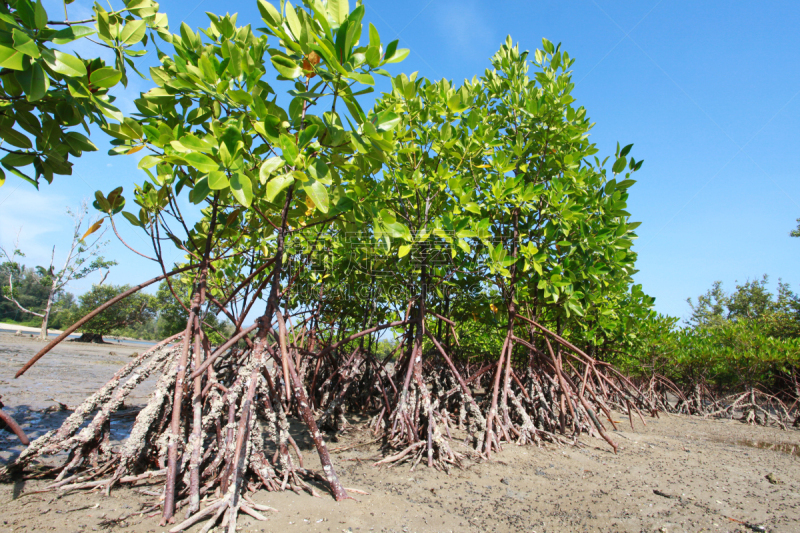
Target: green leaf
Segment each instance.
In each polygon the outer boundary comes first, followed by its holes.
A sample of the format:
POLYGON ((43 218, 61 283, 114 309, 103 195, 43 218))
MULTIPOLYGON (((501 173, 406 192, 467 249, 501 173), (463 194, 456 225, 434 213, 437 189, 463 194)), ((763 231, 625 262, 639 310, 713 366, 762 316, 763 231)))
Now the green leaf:
POLYGON ((200 139, 193 134, 189 133, 180 138, 179 143, 188 149, 195 151, 207 153, 212 151, 212 146, 205 141, 200 139))
POLYGON ((160 162, 160 158, 156 156, 147 155, 142 158, 139 162, 137 166, 140 169, 146 169, 151 168, 156 165, 160 162))
POLYGON ((385 222, 384 226, 387 230, 387 232, 391 237, 396 238, 401 238, 407 241, 411 241, 412 240, 410 231, 407 226, 399 222, 395 222, 387 225, 385 222))
POLYGON ((129 212, 123 211, 122 214, 128 221, 130 223, 135 226, 139 227, 143 227, 143 226, 137 217, 129 212))
POLYGON ((35 157, 33 154, 23 153, 9 153, 0 160, 6 168, 15 167, 21 167, 26 166, 31 164, 35 161, 35 157))
POLYGON ((250 180, 244 173, 238 172, 233 175, 230 181, 231 192, 238 202, 247 208, 251 205, 253 196, 252 189, 252 185, 250 180))
POLYGON ((286 2, 285 7, 285 19, 291 33, 298 42, 301 36, 302 30, 302 26, 294 7, 290 2, 286 2))
POLYGON ((14 28, 12 33, 13 37, 14 48, 19 51, 31 57, 36 58, 40 57, 39 49, 35 41, 28 36, 28 35, 16 28, 14 28))
POLYGON ((146 28, 146 24, 144 20, 133 20, 126 23, 120 35, 120 41, 127 45, 132 45, 141 41, 145 34, 146 28))
POLYGON ((469 106, 465 105, 462 101, 460 93, 455 93, 447 100, 447 104, 450 109, 454 112, 459 113, 465 111, 469 106))
POLYGON ((55 62, 52 63, 48 62, 48 64, 53 71, 68 77, 81 77, 86 75, 87 73, 84 63, 79 59, 71 55, 55 50, 54 52, 55 58, 55 62))
POLYGON ((615 162, 612 167, 612 172, 616 174, 617 174, 621 172, 625 169, 627 162, 626 158, 624 157, 619 157, 615 162))
POLYGON ((266 183, 272 173, 284 166, 285 162, 281 157, 276 156, 266 160, 261 166, 259 174, 260 180, 262 184, 266 183))
POLYGON ((304 183, 309 182, 309 176, 305 173, 299 170, 295 170, 291 172, 297 182, 304 183))
POLYGON ((328 66, 333 68, 337 72, 343 76, 347 75, 347 70, 338 62, 337 53, 333 50, 333 46, 328 45, 329 41, 321 41, 322 45, 310 44, 310 48, 319 53, 324 59, 328 66))
POLYGON ((96 32, 92 28, 85 26, 71 26, 56 32, 50 39, 56 44, 63 45, 83 37, 95 34, 96 32))
MULTIPOLYGON (((9 158, 7 156, 3 158, 3 166, 15 175, 28 182, 38 189, 38 182, 20 171, 16 168, 5 163, 5 160, 9 158)), ((13 153, 8 155, 14 155, 13 153)))
POLYGON ((469 202, 464 205, 464 209, 471 212, 479 215, 481 214, 481 210, 478 204, 474 202, 469 202))
POLYGON ((273 65, 280 75, 287 78, 292 79, 299 77, 302 73, 301 67, 295 62, 287 57, 281 56, 273 56, 271 59, 273 65))
POLYGON ((23 134, 5 125, 0 125, 0 137, 13 146, 24 149, 28 149, 32 148, 32 144, 29 138, 23 134))
POLYGON ((181 156, 188 164, 202 172, 209 172, 219 169, 219 164, 208 156, 197 152, 192 152, 181 156))
POLYGON ((329 199, 326 187, 320 181, 312 181, 311 183, 304 186, 303 189, 315 205, 317 209, 324 213, 327 213, 329 209, 329 199))
MULTIPOLYGON (((192 150, 182 145, 179 141, 175 140, 171 140, 173 141, 169 141, 169 143, 176 151, 184 153, 191 152, 192 150)), ((156 137, 155 134, 154 137, 156 137)), ((152 132, 147 132, 150 133, 152 132)))
POLYGON ((333 24, 334 29, 340 26, 347 18, 350 12, 348 0, 329 0, 327 4, 327 8, 329 19, 333 24))
MULTIPOLYGON (((92 98, 93 103, 99 107, 102 113, 106 116, 115 120, 122 121, 124 120, 124 117, 120 111, 115 107, 109 104, 102 99, 92 98)), ((72 94, 72 86, 70 86, 70 91, 72 94)))
POLYGON ((308 165, 307 169, 312 178, 326 185, 332 185, 332 178, 327 165, 322 159, 316 159, 312 165, 308 165))
POLYGON ((110 88, 117 84, 122 77, 122 73, 111 67, 103 67, 91 73, 90 81, 93 86, 105 88, 110 88))
POLYGON ((107 212, 111 210, 111 204, 99 189, 95 192, 95 196, 96 200, 92 203, 96 209, 100 211, 107 212))
POLYGON ((16 1, 16 14, 22 21, 25 26, 30 29, 37 29, 34 10, 34 5, 31 1, 16 1))
POLYGON ((259 10, 262 16, 267 23, 273 26, 278 26, 281 24, 282 18, 280 14, 274 6, 270 3, 264 0, 259 0, 258 3, 259 10))
POLYGON ((239 47, 234 44, 230 41, 228 41, 230 54, 230 60, 227 67, 227 71, 232 77, 237 78, 241 75, 242 71, 242 53, 239 47))
POLYGON ((379 47, 375 46, 369 46, 366 52, 366 60, 370 67, 375 68, 380 65, 381 61, 381 56, 379 47))
POLYGON ((365 85, 374 86, 375 82, 373 77, 371 75, 355 72, 351 72, 347 74, 349 78, 359 82, 360 83, 365 85))
POLYGON ((208 195, 211 191, 209 186, 207 177, 204 177, 198 181, 194 187, 190 192, 189 197, 190 201, 196 205, 200 204, 208 195))
POLYGON ((229 186, 230 182, 226 173, 221 171, 216 170, 210 172, 208 176, 208 180, 210 189, 215 190, 220 190, 225 188, 229 186))
POLYGON ((359 125, 363 123, 365 119, 365 115, 363 110, 357 100, 351 96, 347 97, 343 96, 342 98, 344 101, 350 113, 359 125))
POLYGON ((388 44, 384 53, 384 58, 387 59, 391 57, 395 52, 399 43, 399 40, 396 40, 392 41, 388 44))
POLYGON ((629 144, 622 149, 619 155, 621 156, 619 157, 625 157, 630 151, 633 146, 633 144, 629 144))
POLYGON ((301 149, 305 147, 315 136, 319 128, 317 124, 312 124, 307 127, 299 134, 298 139, 298 145, 301 149))
POLYGON ((405 256, 409 253, 411 249, 411 245, 403 245, 399 247, 398 252, 398 258, 401 258, 405 256))
POLYGON ((515 263, 518 260, 512 257, 507 257, 501 261, 501 265, 506 268, 510 266, 515 263))
POLYGON ((28 101, 31 102, 39 100, 46 95, 49 85, 49 78, 39 63, 34 63, 30 69, 19 73, 16 76, 26 95, 28 101))
POLYGON ((232 90, 227 92, 227 94, 231 100, 235 103, 242 105, 248 106, 253 103, 253 99, 251 95, 247 92, 242 90, 232 90))
POLYGON ((401 119, 398 115, 392 112, 384 111, 373 117, 372 122, 378 131, 383 132, 392 130, 400 123, 401 119))
POLYGON ((487 244, 487 248, 489 249, 489 255, 493 262, 500 262, 504 258, 506 253, 501 243, 497 243, 493 248, 491 244, 487 244))
POLYGON ((384 224, 388 225, 396 223, 396 216, 393 212, 386 209, 382 209, 379 213, 384 224))
POLYGON ((202 78, 206 81, 210 83, 216 83, 218 76, 214 67, 207 55, 204 54, 199 58, 198 63, 202 73, 202 78))
POLYGON ((291 165, 294 165, 299 153, 295 138, 289 135, 281 134, 279 141, 279 145, 282 151, 283 159, 291 165))
POLYGON ((143 133, 142 125, 138 122, 131 118, 124 118, 121 124, 110 124, 107 132, 113 136, 123 136, 120 138, 135 140, 142 139, 143 133))
POLYGON ((27 60, 24 63, 25 54, 14 49, 1 45, 0 46, 0 67, 7 69, 21 71, 25 69, 27 60))
POLYGON ((283 174, 285 175, 278 176, 269 181, 266 188, 266 197, 267 201, 271 202, 285 189, 294 183, 294 178, 289 174, 283 174))
POLYGON ((384 61, 387 63, 398 63, 404 60, 410 53, 410 49, 404 49, 399 49, 395 50, 391 57, 385 57, 384 61))
POLYGON ((68 144, 73 148, 82 152, 93 151, 98 151, 97 147, 91 141, 89 138, 78 132, 68 132, 65 137, 68 144))
POLYGON ((370 21, 369 26, 369 46, 378 49, 380 46, 380 39, 379 34, 377 30, 374 25, 370 21))
POLYGON ((48 16, 40 0, 37 1, 34 7, 34 21, 36 29, 42 30, 47 27, 48 16))
POLYGON ((571 299, 567 302, 567 306, 574 312, 578 315, 580 316, 584 316, 584 312, 579 302, 573 299, 571 299))

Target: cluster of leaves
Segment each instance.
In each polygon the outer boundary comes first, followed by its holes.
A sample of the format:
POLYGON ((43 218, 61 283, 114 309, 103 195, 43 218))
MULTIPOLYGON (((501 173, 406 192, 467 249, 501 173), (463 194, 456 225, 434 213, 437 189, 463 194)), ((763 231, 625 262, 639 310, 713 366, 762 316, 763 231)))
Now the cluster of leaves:
POLYGON ((727 293, 720 282, 715 282, 710 290, 697 298, 696 302, 689 301, 692 311, 688 327, 676 328, 678 319, 654 315, 636 325, 638 339, 629 354, 613 358, 629 372, 644 376, 660 374, 683 386, 691 386, 701 381, 722 392, 757 385, 775 393, 787 385, 785 379, 795 374, 800 363, 800 298, 792 292, 787 284, 779 282, 776 293, 772 295, 767 285, 769 279, 765 276, 760 280, 753 280, 736 286, 735 292, 727 293))
MULTIPOLYGON (((119 83, 127 85, 126 66, 135 69, 132 59, 146 53, 141 48, 147 44, 147 28, 162 32, 167 26, 167 16, 158 12, 158 4, 150 0, 126 0, 123 8, 108 12, 96 2, 93 7, 93 17, 76 23, 68 20, 65 0, 65 21, 52 21, 40 0, 8 0, 0 4, 0 147, 5 154, 0 161, 3 168, 38 187, 41 179, 51 183, 55 175, 70 175, 73 169, 69 156, 78 157, 84 152, 98 149, 89 139, 90 124, 108 125, 108 119, 123 120, 121 112, 113 105, 114 97, 108 91, 119 83), (115 67, 107 66, 101 58, 84 59, 63 50, 79 40, 95 43, 98 51, 104 47, 114 51, 115 67), (34 172, 31 177, 21 169, 33 165, 34 172), (82 126, 86 135, 73 129, 82 126)), ((0 187, 5 180, 5 172, 0 168, 0 187)))
MULTIPOLYGON (((360 28, 363 6, 346 17, 330 3, 326 12, 318 1, 314 16, 286 4, 285 20, 269 3, 259 3, 269 28, 264 30, 280 38, 286 50, 268 48, 266 35, 256 36, 249 26, 235 28, 236 16, 209 16, 213 25, 202 33, 194 33, 184 22, 178 35, 165 36, 175 50, 174 58, 163 57, 161 67, 151 69, 152 78, 157 85, 135 102, 142 116, 109 126, 106 131, 117 139, 112 153, 127 153, 147 146, 157 154, 145 156, 139 163, 151 179, 137 191, 138 215, 124 213, 130 222, 141 227, 151 222, 150 214, 164 208, 185 188, 190 189, 189 199, 195 204, 201 204, 212 194, 221 202, 248 208, 254 201, 270 203, 295 182, 297 199, 323 214, 342 212, 350 203, 332 186, 342 178, 331 171, 339 146, 347 141, 338 115, 317 117, 303 110, 326 96, 335 95, 362 121, 364 116, 350 86, 354 82, 375 84, 370 72, 402 55, 393 43, 386 52, 393 56, 369 63, 370 49, 380 50, 377 32, 371 31, 371 46, 350 48, 358 43, 346 28, 360 28), (304 77, 307 83, 295 82, 288 112, 269 99, 275 90, 262 78, 273 68, 279 73, 279 81, 304 77), (314 76, 320 79, 313 86, 308 83, 314 76)), ((115 213, 111 194, 105 212, 115 213)))
MULTIPOLYGON (((493 70, 458 87, 447 80, 433 81, 403 74, 392 78, 392 90, 376 103, 374 117, 398 116, 386 141, 394 144, 379 173, 349 184, 356 196, 352 210, 336 224, 314 232, 294 247, 298 260, 312 268, 300 285, 294 305, 302 305, 314 286, 375 287, 367 300, 378 321, 402 314, 407 301, 426 287, 428 307, 455 319, 469 333, 461 350, 465 357, 495 357, 500 348, 497 333, 507 325, 509 303, 572 331, 570 335, 590 344, 625 335, 628 322, 648 313, 653 300, 632 284, 636 256, 631 249, 637 225, 625 210, 629 189, 635 182, 629 176, 643 165, 628 155, 632 146, 617 147, 612 168, 593 156, 598 150, 587 138, 591 125, 584 109, 572 107, 571 57, 547 40, 535 56, 536 75, 529 78, 527 56, 508 40, 492 60, 493 70)), ((356 325, 367 307, 344 298, 326 300, 332 314, 350 315, 356 325)), ((359 145, 364 133, 381 133, 367 121, 352 136, 355 149, 366 155, 372 147, 359 145)))
POLYGON ((161 35, 175 50, 173 57, 161 56, 161 66, 150 70, 156 86, 135 102, 140 114, 105 129, 114 139, 111 154, 127 154, 147 147, 150 152, 139 164, 149 178, 135 189, 134 198, 139 212, 125 211, 121 188, 106 195, 98 192, 95 206, 110 216, 120 213, 132 224, 148 232, 160 258, 165 238, 170 240, 192 260, 197 260, 208 235, 212 213, 219 217, 215 246, 230 253, 230 259, 210 274, 209 284, 222 293, 274 253, 282 206, 288 201, 288 225, 305 244, 306 229, 327 220, 353 220, 353 205, 359 201, 357 185, 379 171, 393 146, 391 130, 399 121, 395 113, 365 114, 356 97, 372 91, 373 75, 389 75, 380 67, 402 60, 409 51, 397 49, 397 40, 384 46, 375 28, 370 26, 368 43, 361 44, 362 5, 350 12, 346 2, 308 2, 306 11, 286 3, 280 12, 264 1, 259 4, 266 26, 254 34, 250 26, 236 27, 236 16, 209 15, 211 27, 196 33, 183 23, 179 34, 161 35), (187 226, 176 201, 181 193, 202 209, 202 219, 181 237, 164 220, 177 220, 175 227, 187 226), (278 106, 275 87, 288 87, 288 109, 278 106), (330 112, 313 113, 322 106, 330 106, 330 112), (275 84, 267 83, 267 72, 275 76, 275 84), (336 109, 337 104, 348 112, 342 116, 336 109))
MULTIPOLYGON (((137 293, 113 305, 89 321, 81 328, 81 332, 96 334, 102 336, 119 330, 146 323, 156 318, 157 310, 154 297, 145 293, 137 293)), ((107 301, 130 288, 126 285, 118 286, 107 284, 93 285, 91 289, 78 298, 79 302, 71 311, 71 323, 76 321, 107 301)))
MULTIPOLYGON (((164 281, 160 284, 155 295, 144 293, 137 293, 117 303, 101 313, 81 327, 81 332, 103 335, 117 335, 148 339, 166 338, 184 330, 187 319, 191 288, 191 283, 181 278, 176 278, 171 282, 172 288, 164 281)), ((65 323, 73 323, 103 303, 129 289, 128 285, 105 285, 96 285, 78 298, 78 303, 69 310, 65 323)), ((215 344, 220 343, 226 334, 231 333, 231 324, 221 320, 212 312, 206 310, 202 316, 210 341, 215 344)))
MULTIPOLYGON (((153 305, 157 312, 157 318, 152 327, 152 334, 149 338, 165 338, 176 334, 181 331, 185 330, 190 304, 192 285, 191 280, 184 277, 176 277, 169 284, 165 281, 161 282, 155 295, 153 305)), ((207 305, 201 316, 211 343, 220 345, 226 334, 231 334, 232 326, 229 322, 222 320, 214 313, 215 309, 207 305)))
MULTIPOLYGON (((491 336, 515 305, 591 344, 626 335, 627 323, 648 312, 653 300, 632 284, 636 254, 631 251, 636 225, 625 210, 632 176, 643 164, 629 155, 632 145, 617 148, 609 169, 587 137, 592 126, 583 108, 573 106, 570 55, 546 40, 532 62, 508 38, 483 76, 456 86, 447 80, 430 81, 413 74, 392 76, 382 67, 403 59, 409 51, 397 49, 397 41, 384 46, 373 25, 362 45, 363 5, 350 12, 347 2, 313 0, 298 9, 287 2, 279 10, 263 0, 259 4, 266 28, 236 27, 236 16, 209 15, 211 26, 196 33, 184 23, 179 34, 160 34, 175 50, 150 71, 156 86, 135 102, 140 114, 103 128, 114 137, 112 155, 149 149, 139 166, 148 177, 133 193, 138 212, 126 210, 121 188, 98 196, 95 205, 110 217, 120 214, 151 237, 158 258, 169 241, 185 253, 186 261, 199 261, 215 216, 220 222, 211 235, 216 257, 228 256, 209 273, 209 289, 218 300, 275 254, 284 213, 290 238, 285 243, 283 283, 292 285, 288 304, 293 310, 323 305, 322 313, 340 319, 347 329, 402 315, 408 301, 421 292, 430 307, 491 336), (389 76, 391 87, 367 113, 356 98, 371 91, 375 75, 389 76), (201 220, 189 229, 176 199, 182 194, 201 209, 201 220), (276 92, 285 87, 289 106, 280 107, 276 92), (371 291, 366 298, 353 297, 353 288, 371 291)), ((485 338, 483 356, 495 357, 495 339, 485 338)), ((269 272, 250 281, 256 287, 269 272)))

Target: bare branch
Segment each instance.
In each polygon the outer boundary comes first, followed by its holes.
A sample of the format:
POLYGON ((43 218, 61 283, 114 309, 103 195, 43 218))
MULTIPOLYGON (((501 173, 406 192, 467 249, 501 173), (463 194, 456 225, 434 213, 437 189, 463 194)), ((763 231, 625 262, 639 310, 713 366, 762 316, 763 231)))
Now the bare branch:
POLYGON ((13 296, 13 273, 9 273, 9 292, 11 295, 11 297, 7 296, 4 293, 3 296, 5 299, 14 303, 17 308, 26 313, 32 314, 32 315, 43 318, 44 315, 27 309, 20 304, 13 296))

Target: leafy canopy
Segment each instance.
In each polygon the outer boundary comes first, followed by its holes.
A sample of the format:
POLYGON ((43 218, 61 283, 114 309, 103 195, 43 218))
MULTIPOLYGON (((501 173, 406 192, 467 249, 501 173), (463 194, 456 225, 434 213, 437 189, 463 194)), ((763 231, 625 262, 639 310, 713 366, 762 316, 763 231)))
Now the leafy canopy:
MULTIPOLYGON (((84 152, 98 149, 88 137, 91 124, 108 125, 108 119, 123 121, 122 113, 113 105, 114 98, 108 91, 119 83, 127 87, 127 67, 136 70, 132 59, 142 56, 148 40, 147 29, 163 32, 167 26, 167 15, 158 12, 158 4, 150 0, 126 0, 123 8, 107 12, 99 3, 94 3, 92 18, 78 22, 52 20, 39 0, 11 0, 0 5, 0 132, 2 157, 0 163, 5 170, 38 187, 42 179, 50 184, 56 175, 72 175, 70 156, 79 157, 84 152), (79 40, 92 40, 99 51, 101 47, 113 49, 115 56, 115 66, 109 66, 100 58, 85 59, 64 51, 72 43, 79 40), (30 165, 34 168, 31 176, 21 169, 30 165), (74 130, 81 126, 86 135, 74 130)), ((5 182, 5 172, 0 168, 0 187, 5 182)), ((64 3, 66 16, 69 1, 64 3)))

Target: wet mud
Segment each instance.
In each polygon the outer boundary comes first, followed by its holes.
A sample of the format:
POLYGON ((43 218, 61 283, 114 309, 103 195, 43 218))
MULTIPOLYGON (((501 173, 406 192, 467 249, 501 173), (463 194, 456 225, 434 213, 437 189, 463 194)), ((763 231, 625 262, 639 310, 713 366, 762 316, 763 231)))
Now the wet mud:
MULTIPOLYGON (((509 445, 490 460, 446 473, 420 466, 413 473, 406 464, 382 469, 371 465, 381 457, 380 442, 353 417, 353 430, 329 440, 334 460, 344 485, 368 494, 352 493, 354 499, 338 503, 320 486, 321 498, 292 492, 272 493, 262 491, 251 495, 256 502, 276 508, 266 523, 240 517, 241 532, 369 532, 463 532, 504 531, 549 532, 598 531, 646 532, 753 531, 800 532, 800 431, 748 426, 739 422, 662 414, 660 419, 647 419, 647 427, 637 420, 610 433, 621 448, 616 456, 604 441, 582 437, 579 447, 520 447, 509 445)), ((58 426, 68 414, 57 402, 73 407, 105 382, 141 345, 63 345, 41 360, 22 379, 13 379, 14 372, 40 348, 41 342, 0 335, 0 389, 6 409, 32 438, 58 426)), ((36 492, 46 481, 23 480, 0 485, 0 531, 24 531, 161 533, 157 519, 138 512, 155 501, 162 486, 157 482, 112 491, 109 497, 94 492, 36 492)), ((122 439, 154 384, 153 378, 139 387, 124 411, 112 419, 112 437, 122 439)), ((307 467, 320 468, 313 446, 300 423, 291 423, 307 467)), ((0 460, 7 461, 23 449, 14 435, 0 431, 0 460)))

